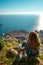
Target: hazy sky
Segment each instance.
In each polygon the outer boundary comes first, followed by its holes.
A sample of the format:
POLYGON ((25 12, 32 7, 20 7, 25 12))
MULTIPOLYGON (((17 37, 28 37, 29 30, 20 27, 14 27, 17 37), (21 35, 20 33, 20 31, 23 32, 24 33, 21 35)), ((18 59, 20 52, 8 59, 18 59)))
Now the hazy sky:
POLYGON ((42 12, 43 10, 43 0, 0 0, 0 12, 6 12, 4 11, 9 12, 39 12, 37 11, 42 12))

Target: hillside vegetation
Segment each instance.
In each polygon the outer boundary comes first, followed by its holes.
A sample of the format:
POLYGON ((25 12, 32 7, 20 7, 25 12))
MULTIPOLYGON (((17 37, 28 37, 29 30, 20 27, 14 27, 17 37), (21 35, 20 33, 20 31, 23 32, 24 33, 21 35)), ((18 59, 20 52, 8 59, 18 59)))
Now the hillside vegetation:
MULTIPOLYGON (((15 60, 17 57, 16 53, 19 43, 20 42, 17 42, 10 38, 11 39, 6 40, 8 41, 2 40, 0 40, 0 65, 12 65, 13 61, 15 61, 15 60), (13 51, 13 49, 14 49, 14 50, 13 51)), ((40 55, 39 57, 42 61, 43 59, 40 55)), ((19 62, 22 64, 18 64, 21 65, 25 65, 21 63, 23 62, 21 62, 22 60, 19 62)), ((32 64, 32 60, 30 60, 31 62, 32 64)), ((28 62, 26 60, 26 63, 25 64, 28 62)), ((16 60, 15 64, 17 62, 16 60)), ((28 59, 27 58, 27 60, 28 60, 28 59)), ((33 61, 33 63, 34 63, 34 62, 33 61)), ((30 63, 30 65, 31 65, 31 64, 30 63)))

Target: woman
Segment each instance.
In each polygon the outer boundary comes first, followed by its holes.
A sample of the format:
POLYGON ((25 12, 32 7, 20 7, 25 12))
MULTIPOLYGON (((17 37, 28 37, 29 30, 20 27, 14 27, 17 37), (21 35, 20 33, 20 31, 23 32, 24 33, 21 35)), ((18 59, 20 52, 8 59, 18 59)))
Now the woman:
POLYGON ((39 53, 40 41, 38 34, 35 32, 31 32, 28 37, 28 38, 27 42, 23 42, 21 46, 20 47, 21 50, 24 46, 26 51, 26 52, 29 57, 33 56, 37 56, 39 53))
POLYGON ((34 65, 39 64, 39 62, 36 57, 39 53, 40 44, 40 40, 38 34, 35 32, 31 32, 28 37, 27 42, 24 42, 19 46, 17 58, 16 59, 13 63, 13 65, 22 65, 20 64, 25 65, 32 65, 30 64, 34 65), (27 59, 24 57, 25 53, 23 53, 23 55, 24 56, 20 59, 19 55, 22 49, 22 51, 24 52, 23 48, 24 49, 25 49, 27 56, 28 56, 27 59), (28 58, 29 56, 29 60, 28 58), (24 47, 25 47, 26 48, 24 48, 24 47), (35 57, 35 58, 34 59, 34 57, 35 57))

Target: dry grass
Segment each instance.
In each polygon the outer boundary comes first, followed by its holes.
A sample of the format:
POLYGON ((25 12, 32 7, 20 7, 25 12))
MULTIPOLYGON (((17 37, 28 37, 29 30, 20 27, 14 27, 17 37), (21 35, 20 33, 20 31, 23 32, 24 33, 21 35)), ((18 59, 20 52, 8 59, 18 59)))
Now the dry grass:
MULTIPOLYGON (((18 47, 18 43, 14 41, 10 41, 10 42, 9 41, 5 42, 5 41, 3 41, 4 42, 4 46, 2 50, 0 50, 0 65, 12 65, 13 62, 16 57, 16 55, 14 56, 14 58, 8 58, 6 57, 6 54, 9 49, 16 48, 18 47)), ((40 59, 43 60, 42 56, 39 57, 40 59)), ((16 51, 15 51, 14 50, 12 51, 15 54, 16 51), (14 52, 13 51, 14 51, 14 52)), ((43 47, 41 46, 42 49, 43 47)), ((41 63, 39 65, 41 65, 41 63)), ((41 54, 41 53, 40 53, 41 54)))

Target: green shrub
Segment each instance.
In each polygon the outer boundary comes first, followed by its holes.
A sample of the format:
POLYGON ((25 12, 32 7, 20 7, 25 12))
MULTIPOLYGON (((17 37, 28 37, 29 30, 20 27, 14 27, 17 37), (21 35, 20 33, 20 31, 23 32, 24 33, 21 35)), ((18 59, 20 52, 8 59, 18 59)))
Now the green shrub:
POLYGON ((0 49, 1 51, 4 46, 3 41, 0 41, 0 49))
POLYGON ((13 54, 9 49, 6 54, 6 57, 9 58, 14 58, 15 54, 13 54))
POLYGON ((36 58, 30 57, 32 58, 23 58, 19 59, 17 58, 13 61, 12 65, 39 65, 39 62, 37 58, 35 57, 36 58))

